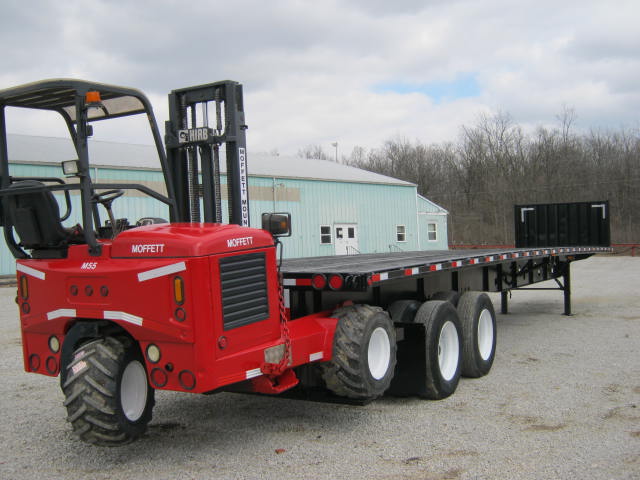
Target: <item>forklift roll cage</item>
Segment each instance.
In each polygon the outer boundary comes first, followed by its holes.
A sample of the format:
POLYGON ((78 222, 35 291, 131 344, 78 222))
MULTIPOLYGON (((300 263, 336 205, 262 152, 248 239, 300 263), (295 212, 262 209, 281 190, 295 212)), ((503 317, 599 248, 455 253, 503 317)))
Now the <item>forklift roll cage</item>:
POLYGON ((249 226, 248 210, 244 113, 242 107, 242 88, 237 82, 225 81, 172 91, 169 101, 170 120, 166 123, 167 156, 150 101, 143 93, 136 89, 72 79, 53 79, 31 83, 0 91, 0 196, 3 205, 1 219, 7 244, 15 258, 30 258, 14 237, 14 228, 8 210, 10 196, 65 191, 67 211, 60 220, 67 218, 70 209, 69 190, 79 190, 81 206, 84 239, 92 256, 99 256, 102 250, 94 228, 101 226, 98 205, 94 198, 97 190, 137 190, 169 206, 170 222, 200 222, 199 193, 201 187, 204 200, 204 222, 222 222, 220 176, 218 154, 220 145, 226 144, 227 165, 229 192, 229 222, 249 226), (166 196, 140 184, 96 183, 91 181, 88 141, 93 132, 92 122, 128 116, 146 113, 162 170, 167 190, 166 196), (66 183, 57 178, 18 178, 10 176, 7 140, 5 106, 58 112, 64 119, 77 154, 77 171, 78 183, 66 183), (196 105, 203 103, 203 113, 212 100, 216 105, 216 130, 209 128, 206 113, 203 126, 196 125, 196 105), (22 179, 58 183, 54 185, 27 183, 11 186, 22 179), (198 174, 199 156, 203 176, 200 188, 198 174), (221 107, 224 102, 224 126, 222 122, 221 107))

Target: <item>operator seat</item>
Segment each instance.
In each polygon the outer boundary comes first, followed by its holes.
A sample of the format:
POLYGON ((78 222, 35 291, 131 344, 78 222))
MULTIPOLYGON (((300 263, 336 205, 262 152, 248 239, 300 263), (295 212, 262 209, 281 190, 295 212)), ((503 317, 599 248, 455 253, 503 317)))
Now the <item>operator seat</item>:
POLYGON ((61 223, 58 203, 51 191, 47 190, 43 183, 33 180, 23 180, 15 182, 9 186, 9 189, 16 190, 29 187, 41 187, 40 191, 10 195, 6 199, 8 217, 15 230, 20 238, 20 245, 28 249, 32 249, 32 258, 66 258, 67 248, 70 243, 85 243, 84 234, 79 226, 69 229, 65 228, 61 223))

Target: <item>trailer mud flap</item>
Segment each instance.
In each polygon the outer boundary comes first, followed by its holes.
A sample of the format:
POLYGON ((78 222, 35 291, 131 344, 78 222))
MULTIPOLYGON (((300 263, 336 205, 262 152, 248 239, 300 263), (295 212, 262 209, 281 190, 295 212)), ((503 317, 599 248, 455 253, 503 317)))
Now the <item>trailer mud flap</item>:
POLYGON ((397 343, 397 361, 394 375, 389 388, 385 393, 391 395, 403 397, 416 395, 424 397, 427 393, 425 385, 425 379, 427 375, 426 366, 426 326, 422 323, 395 323, 395 327, 401 327, 404 331, 404 338, 397 343))

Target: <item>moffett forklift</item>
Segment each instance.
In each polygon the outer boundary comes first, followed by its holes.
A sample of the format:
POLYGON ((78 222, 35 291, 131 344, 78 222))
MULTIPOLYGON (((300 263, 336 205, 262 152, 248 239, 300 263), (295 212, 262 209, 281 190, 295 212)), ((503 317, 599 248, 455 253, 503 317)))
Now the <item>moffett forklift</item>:
POLYGON ((174 91, 170 95, 170 119, 166 125, 166 155, 149 100, 138 90, 76 80, 46 80, 0 91, 0 157, 2 220, 6 242, 16 260, 25 370, 60 377, 70 423, 84 441, 107 445, 125 443, 144 433, 154 404, 154 388, 208 393, 222 387, 257 377, 251 390, 274 393, 284 390, 298 383, 290 367, 308 361, 307 348, 323 358, 330 358, 331 323, 323 318, 308 323, 298 334, 302 348, 292 356, 289 338, 281 325, 283 314, 274 235, 288 234, 288 215, 268 215, 264 218, 271 232, 250 228, 242 87, 232 80, 174 91), (103 120, 146 113, 166 182, 166 196, 139 184, 93 183, 90 174, 90 137, 103 120), (78 158, 62 163, 63 178, 18 178, 10 176, 5 119, 6 106, 57 111, 67 125, 78 158), (170 222, 157 218, 141 218, 137 222, 114 218, 111 206, 128 189, 135 189, 169 206, 170 222), (226 153, 229 224, 223 224, 219 159, 221 145, 226 153), (65 227, 62 222, 71 216, 73 194, 80 197, 81 222, 65 227), (65 211, 62 215, 54 191, 64 194, 65 211), (207 126, 209 106, 216 127, 207 126), (102 224, 100 206, 105 208, 108 219, 102 224), (201 224, 201 196, 204 220, 201 224))
MULTIPOLYGON (((0 91, 0 182, 1 220, 6 242, 16 259, 19 307, 25 371, 60 377, 68 419, 77 435, 88 443, 111 446, 130 442, 143 434, 151 418, 155 389, 200 393, 229 391, 271 394, 329 391, 331 395, 364 404, 386 392, 440 400, 454 393, 461 376, 486 376, 494 361, 496 341, 495 311, 485 291, 502 292, 504 313, 508 291, 541 281, 564 279, 565 310, 570 312, 569 263, 608 250, 604 238, 593 246, 561 248, 537 247, 492 251, 409 252, 281 260, 280 237, 291 234, 291 217, 285 213, 262 213, 262 229, 249 228, 249 192, 242 85, 227 81, 171 91, 165 137, 166 155, 149 100, 138 90, 76 80, 46 80, 0 91), (91 136, 104 120, 139 114, 147 116, 166 184, 166 195, 139 184, 95 183, 90 176, 91 136), (62 162, 61 178, 20 178, 10 175, 5 112, 10 107, 57 111, 68 128, 78 158, 62 162), (151 217, 137 219, 115 218, 112 205, 130 188, 168 205, 169 221, 151 217), (223 212, 220 155, 226 155, 227 219, 223 212), (76 223, 70 222, 73 203, 80 205, 76 223)), ((608 233, 608 216, 594 214, 592 206, 582 204, 581 209, 608 233)))

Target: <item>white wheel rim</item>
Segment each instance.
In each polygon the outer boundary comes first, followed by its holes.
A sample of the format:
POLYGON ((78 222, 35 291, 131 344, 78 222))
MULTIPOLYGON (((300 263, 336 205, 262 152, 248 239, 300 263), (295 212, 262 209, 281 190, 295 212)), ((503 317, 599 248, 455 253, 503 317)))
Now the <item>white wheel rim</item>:
POLYGON ((383 378, 387 372, 390 361, 391 350, 389 337, 385 329, 381 327, 377 327, 372 333, 369 341, 368 350, 368 363, 370 374, 375 380, 379 380, 383 378))
POLYGON ((489 359, 493 351, 494 333, 493 321, 491 313, 488 309, 483 309, 480 315, 478 323, 478 330, 477 334, 478 338, 478 348, 481 358, 485 361, 489 359))
POLYGON ((452 321, 447 321, 442 327, 440 334, 438 345, 438 359, 440 371, 442 376, 445 381, 449 381, 454 377, 458 367, 459 361, 459 342, 457 329, 452 321))
POLYGON ((147 402, 147 393, 148 389, 146 373, 144 368, 139 361, 132 361, 126 367, 123 373, 120 389, 120 395, 122 410, 129 421, 136 421, 142 416, 147 402))

